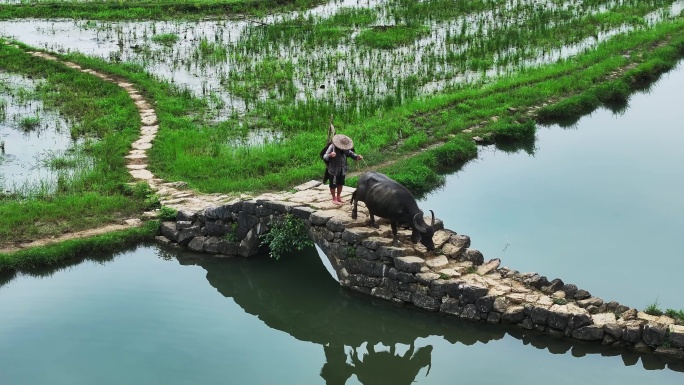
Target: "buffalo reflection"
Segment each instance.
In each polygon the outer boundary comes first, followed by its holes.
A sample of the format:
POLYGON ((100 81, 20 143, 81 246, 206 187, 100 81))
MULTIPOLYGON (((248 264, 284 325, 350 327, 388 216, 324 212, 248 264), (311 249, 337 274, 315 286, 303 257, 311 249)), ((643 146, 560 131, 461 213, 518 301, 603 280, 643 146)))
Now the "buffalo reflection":
POLYGON ((428 345, 415 350, 415 346, 412 342, 404 354, 397 353, 396 345, 390 346, 389 350, 376 350, 376 345, 368 345, 365 353, 359 358, 360 348, 353 348, 349 354, 345 352, 345 347, 331 344, 324 345, 326 360, 320 374, 325 380, 327 385, 344 385, 353 374, 362 384, 377 384, 381 383, 408 384, 413 383, 421 369, 427 367, 427 377, 431 363, 432 346, 428 345))
POLYGON ((382 374, 384 384, 391 372, 402 376, 392 381, 398 383, 410 383, 421 369, 430 366, 432 346, 415 348, 416 339, 432 336, 441 336, 452 344, 472 345, 501 339, 508 335, 536 348, 546 350, 553 354, 571 354, 576 357, 592 354, 607 356, 621 355, 625 366, 635 365, 640 359, 644 368, 650 370, 670 369, 684 372, 684 364, 668 358, 609 348, 597 344, 552 337, 532 330, 464 321, 395 305, 387 301, 374 299, 342 288, 330 277, 313 248, 296 255, 287 256, 278 261, 258 257, 247 260, 240 258, 225 260, 174 250, 166 256, 178 259, 181 264, 199 265, 207 271, 207 281, 223 295, 231 298, 248 313, 255 315, 271 328, 286 332, 299 340, 313 342, 322 345, 326 360, 320 375, 330 384, 342 384, 354 374, 362 383, 371 383, 382 374), (409 354, 396 355, 394 347, 398 344, 409 346, 409 354), (374 350, 377 343, 390 348, 388 352, 374 350), (369 351, 360 357, 357 353, 365 344, 369 351), (344 349, 351 349, 351 353, 346 353, 344 349))

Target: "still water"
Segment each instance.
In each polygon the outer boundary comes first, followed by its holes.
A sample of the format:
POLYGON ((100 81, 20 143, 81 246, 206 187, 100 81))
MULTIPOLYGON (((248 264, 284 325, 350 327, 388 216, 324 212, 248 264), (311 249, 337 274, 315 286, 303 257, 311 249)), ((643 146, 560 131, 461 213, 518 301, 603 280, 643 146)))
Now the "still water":
POLYGON ((668 366, 656 358, 602 350, 599 346, 555 340, 517 329, 471 323, 397 307, 383 301, 374 304, 367 296, 357 297, 341 288, 326 272, 314 249, 276 261, 268 258, 222 260, 144 246, 53 272, 35 272, 40 277, 22 276, 10 280, 0 288, 0 384, 400 384, 495 383, 528 384, 542 380, 560 384, 650 383, 682 384, 684 364, 668 366))
POLYGON ((684 279, 684 201, 684 108, 684 61, 646 91, 634 94, 624 112, 614 113, 607 109, 600 109, 569 127, 542 127, 538 132, 533 156, 523 151, 510 153, 491 147, 481 149, 479 158, 448 178, 444 189, 434 192, 420 204, 426 209, 432 208, 449 229, 471 236, 473 248, 481 250, 486 258, 501 258, 504 265, 522 271, 535 271, 551 279, 558 277, 606 300, 614 300, 641 310, 657 300, 661 308, 684 309, 684 279))

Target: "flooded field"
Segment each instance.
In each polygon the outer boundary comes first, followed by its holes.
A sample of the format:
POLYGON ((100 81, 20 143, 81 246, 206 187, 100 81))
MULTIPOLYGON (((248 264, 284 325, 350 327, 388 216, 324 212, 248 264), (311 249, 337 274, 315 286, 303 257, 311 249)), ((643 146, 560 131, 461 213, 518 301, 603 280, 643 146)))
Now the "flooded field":
POLYGON ((231 20, 118 22, 73 20, 13 20, 0 22, 0 35, 14 38, 31 45, 58 52, 79 52, 117 62, 134 62, 160 78, 211 98, 216 114, 224 118, 257 110, 264 116, 284 115, 283 110, 310 111, 333 105, 338 114, 371 115, 379 109, 395 107, 410 98, 435 93, 470 82, 486 81, 488 77, 508 74, 523 68, 557 61, 580 53, 613 36, 648 27, 657 21, 680 15, 684 1, 586 1, 540 4, 535 1, 494 0, 459 3, 443 0, 422 2, 390 1, 349 1, 331 2, 305 12, 270 16, 259 19, 244 18, 231 20))
POLYGON ((0 144, 0 189, 4 192, 53 191, 59 179, 68 176, 69 172, 66 165, 74 159, 69 160, 73 142, 70 135, 69 123, 56 112, 45 108, 36 91, 36 86, 41 82, 16 75, 0 72, 0 144))

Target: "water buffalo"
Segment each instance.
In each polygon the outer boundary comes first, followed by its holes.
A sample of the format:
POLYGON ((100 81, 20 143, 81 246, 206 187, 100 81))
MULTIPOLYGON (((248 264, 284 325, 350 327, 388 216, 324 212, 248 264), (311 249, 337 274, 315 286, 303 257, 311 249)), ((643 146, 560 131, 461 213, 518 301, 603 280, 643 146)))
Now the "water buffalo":
POLYGON ((353 205, 352 218, 357 219, 357 206, 359 201, 365 202, 370 216, 370 225, 376 228, 380 227, 375 222, 375 215, 389 220, 391 224, 394 245, 397 241, 397 225, 411 226, 412 230, 411 240, 415 245, 419 240, 429 251, 434 249, 433 237, 434 233, 434 212, 430 210, 432 214, 432 222, 429 226, 424 222, 423 212, 419 209, 415 199, 407 188, 383 174, 375 172, 366 172, 359 179, 357 188, 352 195, 351 201, 353 205))

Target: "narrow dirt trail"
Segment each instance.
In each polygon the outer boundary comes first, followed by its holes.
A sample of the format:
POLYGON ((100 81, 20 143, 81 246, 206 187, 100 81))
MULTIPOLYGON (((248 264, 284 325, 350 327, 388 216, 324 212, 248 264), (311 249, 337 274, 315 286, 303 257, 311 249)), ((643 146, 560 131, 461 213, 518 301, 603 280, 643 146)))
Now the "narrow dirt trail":
MULTIPOLYGON (((220 194, 199 194, 185 188, 186 184, 182 182, 167 182, 155 176, 148 168, 148 156, 147 151, 151 149, 159 129, 159 124, 156 112, 151 102, 144 97, 134 85, 116 77, 85 68, 75 63, 61 60, 57 57, 44 52, 27 51, 27 53, 42 59, 59 62, 72 69, 95 76, 117 85, 126 91, 137 107, 140 117, 140 134, 137 140, 132 143, 131 150, 125 157, 127 161, 126 166, 134 182, 146 182, 159 197, 162 205, 176 209, 198 210, 213 204, 218 204, 229 201, 236 197, 220 194)), ((142 225, 142 218, 130 218, 116 224, 107 224, 100 227, 66 233, 59 236, 41 239, 0 247, 0 253, 10 253, 31 247, 43 246, 68 240, 90 237, 114 231, 122 230, 142 225)), ((142 215, 143 219, 156 217, 157 213, 153 212, 147 212, 142 215)), ((15 44, 14 48, 21 48, 15 44)))

